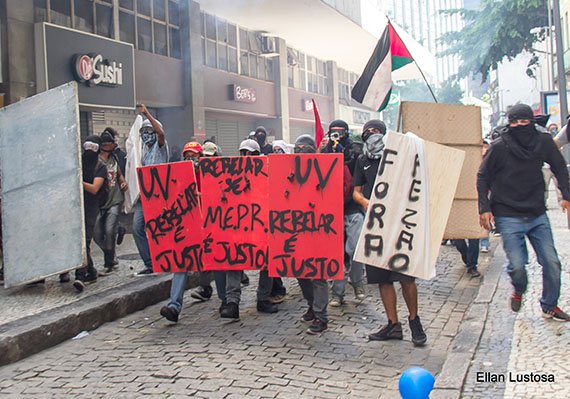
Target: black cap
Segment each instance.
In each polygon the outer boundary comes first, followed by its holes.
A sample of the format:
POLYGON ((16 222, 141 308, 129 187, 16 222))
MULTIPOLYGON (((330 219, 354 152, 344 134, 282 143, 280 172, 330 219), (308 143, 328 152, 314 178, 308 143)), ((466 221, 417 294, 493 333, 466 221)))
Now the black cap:
POLYGON ((349 127, 347 123, 343 120, 338 119, 333 121, 332 121, 329 126, 329 133, 334 129, 332 128, 337 128, 337 129, 341 128, 348 132, 349 128, 349 127))
POLYGON ((295 145, 301 145, 313 147, 316 151, 316 143, 314 139, 308 134, 303 134, 298 137, 295 142, 295 145))
POLYGON ((377 119, 374 119, 367 121, 363 127, 363 131, 362 138, 363 141, 366 141, 370 135, 366 133, 367 130, 371 128, 375 128, 379 130, 380 130, 381 134, 385 135, 387 130, 385 125, 383 121, 377 119))
POLYGON ((264 133, 266 136, 267 134, 265 127, 261 126, 258 126, 255 130, 255 132, 256 134, 260 132, 264 133))
POLYGON ((520 120, 534 120, 534 115, 531 107, 525 104, 516 104, 511 107, 507 112, 507 116, 509 121, 520 120))
POLYGON ((101 135, 100 137, 101 139, 101 144, 115 143, 115 139, 113 135, 109 131, 105 130, 101 135))

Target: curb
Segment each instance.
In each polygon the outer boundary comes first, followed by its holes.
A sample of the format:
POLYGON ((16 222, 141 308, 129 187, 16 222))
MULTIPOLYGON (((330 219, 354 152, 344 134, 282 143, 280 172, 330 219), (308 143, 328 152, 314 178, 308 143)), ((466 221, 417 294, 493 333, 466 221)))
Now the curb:
MULTIPOLYGON (((169 298, 171 281, 171 273, 155 277, 145 277, 108 290, 84 297, 73 303, 20 319, 0 326, 0 366, 10 364, 58 344, 75 336, 82 331, 92 331, 107 322, 113 321, 169 298)), ((193 273, 188 276, 187 289, 197 286, 197 274, 193 273)))
POLYGON ((452 341, 452 348, 445 361, 441 372, 437 377, 433 390, 429 397, 433 399, 449 399, 460 398, 467 375, 484 330, 488 315, 488 310, 496 291, 506 258, 500 243, 495 248, 493 255, 483 281, 479 288, 477 296, 463 319, 458 333, 452 341))

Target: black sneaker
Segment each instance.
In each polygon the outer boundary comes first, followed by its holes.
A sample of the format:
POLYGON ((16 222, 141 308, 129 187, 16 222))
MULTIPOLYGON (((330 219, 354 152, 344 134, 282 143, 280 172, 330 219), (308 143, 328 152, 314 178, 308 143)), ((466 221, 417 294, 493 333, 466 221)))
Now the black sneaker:
POLYGON ((179 312, 175 309, 167 306, 163 306, 160 311, 160 315, 167 319, 167 320, 175 323, 177 322, 179 317, 179 312))
POLYGON ((227 303, 225 300, 223 300, 219 308, 219 312, 221 316, 221 314, 223 309, 226 307, 227 303))
POLYGON ((570 315, 569 315, 564 312, 558 307, 555 307, 547 311, 543 310, 543 317, 547 318, 551 318, 556 321, 565 322, 566 322, 570 321, 570 315))
POLYGON ((77 279, 73 282, 73 286, 80 294, 85 289, 85 285, 84 284, 81 280, 77 279))
POLYGON ((305 322, 311 322, 315 319, 315 315, 312 307, 309 307, 307 311, 302 315, 301 320, 305 322))
POLYGON ((513 292, 510 301, 511 310, 515 312, 517 312, 520 310, 522 303, 522 294, 519 294, 515 292, 513 292))
POLYGON ((153 271, 149 269, 146 268, 142 270, 134 274, 138 277, 143 276, 149 276, 153 274, 153 271))
POLYGON ((70 273, 68 272, 64 272, 66 273, 62 273, 59 275, 59 279, 60 283, 66 283, 70 282, 70 273))
POLYGON ((475 266, 467 269, 467 274, 471 276, 472 277, 480 277, 481 275, 476 266, 475 266))
POLYGON ((307 330, 307 334, 316 335, 320 334, 326 330, 327 330, 328 326, 328 324, 317 319, 314 319, 307 330))
POLYGON ((197 299, 201 301, 206 301, 210 299, 212 295, 213 290, 211 286, 200 286, 195 289, 191 291, 191 297, 195 299, 197 299))
POLYGON ((403 336, 401 323, 393 323, 389 321, 388 325, 385 326, 376 333, 369 334, 368 336, 369 340, 376 341, 383 341, 393 339, 403 340, 403 336))
POLYGON ((123 242, 125 234, 126 234, 126 228, 122 226, 119 226, 118 229, 117 233, 117 237, 116 244, 119 245, 123 242))
POLYGON ((231 302, 229 302, 222 306, 220 313, 220 317, 224 319, 228 319, 232 321, 238 321, 239 319, 239 305, 235 303, 231 302))
POLYGON ((278 305, 274 304, 269 301, 258 301, 257 304, 257 308, 258 312, 263 313, 274 313, 278 312, 278 305))
POLYGON ((409 320, 409 324, 412 335, 412 341, 415 346, 422 346, 427 342, 427 337, 425 333, 421 324, 419 316, 416 316, 416 318, 412 320, 409 320))
POLYGON ((241 279, 241 285, 244 286, 249 286, 250 282, 249 278, 245 272, 242 272, 241 279))

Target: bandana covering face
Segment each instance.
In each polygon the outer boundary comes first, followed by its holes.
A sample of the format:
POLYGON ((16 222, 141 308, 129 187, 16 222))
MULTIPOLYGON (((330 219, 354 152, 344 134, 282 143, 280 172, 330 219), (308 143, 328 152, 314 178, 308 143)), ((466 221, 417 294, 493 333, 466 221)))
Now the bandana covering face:
POLYGON ((370 159, 379 159, 381 156, 383 149, 384 149, 383 134, 372 134, 364 143, 363 151, 366 156, 370 159))
POLYGON ((152 146, 154 145, 157 139, 156 134, 155 132, 143 132, 141 135, 141 139, 145 145, 152 146))

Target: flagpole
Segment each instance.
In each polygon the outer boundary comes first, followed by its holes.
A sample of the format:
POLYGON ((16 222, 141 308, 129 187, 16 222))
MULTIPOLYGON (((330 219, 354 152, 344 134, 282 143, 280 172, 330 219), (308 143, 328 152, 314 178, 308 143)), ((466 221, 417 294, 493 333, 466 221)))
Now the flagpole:
POLYGON ((437 99, 434 93, 425 76, 423 72, 417 63, 415 59, 414 58, 414 62, 424 80, 433 98, 435 103, 438 103, 437 99))

